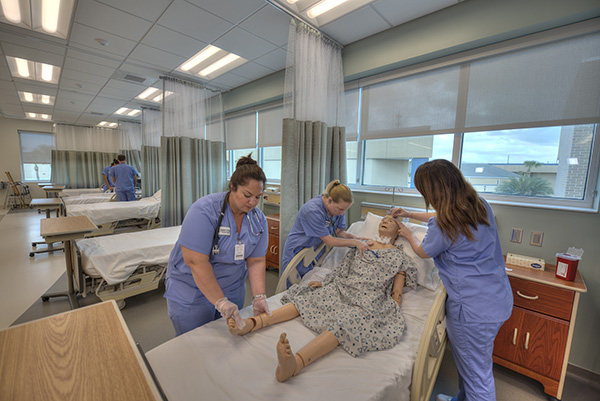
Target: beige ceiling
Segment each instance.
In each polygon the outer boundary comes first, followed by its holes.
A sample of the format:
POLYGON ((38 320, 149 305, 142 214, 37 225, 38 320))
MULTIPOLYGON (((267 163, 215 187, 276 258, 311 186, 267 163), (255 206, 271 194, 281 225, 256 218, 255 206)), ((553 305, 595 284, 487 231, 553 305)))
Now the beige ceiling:
MULTIPOLYGON (((122 117, 113 113, 122 107, 138 109, 142 106, 158 106, 154 103, 145 103, 134 98, 149 86, 160 87, 159 77, 163 75, 177 76, 203 83, 212 88, 227 91, 285 68, 286 49, 290 16, 282 11, 286 0, 277 0, 279 7, 266 0, 76 0, 69 36, 65 40, 0 22, 0 113, 5 117, 23 119, 26 112, 50 114, 55 122, 88 125, 95 125, 102 121, 116 121, 122 117), (210 43, 250 61, 210 81, 205 81, 175 71, 176 67, 210 43), (5 55, 61 66, 60 82, 56 85, 11 77, 5 55), (18 91, 55 96, 54 106, 35 105, 20 101, 18 91)), ((341 44, 345 45, 456 3, 461 0, 376 0, 334 20, 318 24, 320 30, 341 44)), ((299 0, 304 9, 319 0, 299 0)))

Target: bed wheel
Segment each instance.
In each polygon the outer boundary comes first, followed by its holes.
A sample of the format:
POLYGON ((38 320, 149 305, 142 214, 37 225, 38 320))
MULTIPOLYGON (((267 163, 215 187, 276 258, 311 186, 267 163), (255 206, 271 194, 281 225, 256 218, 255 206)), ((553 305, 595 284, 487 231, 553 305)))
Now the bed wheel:
POLYGON ((30 257, 34 257, 35 254, 32 252, 30 253, 29 254, 30 257))
POLYGON ((119 309, 119 310, 123 310, 124 309, 126 305, 126 301, 123 299, 116 301, 117 305, 119 309))
POLYGON ((36 248, 37 244, 34 242, 32 242, 32 247, 35 248, 36 248))
POLYGON ((41 297, 42 302, 48 302, 49 298, 50 297, 41 297))

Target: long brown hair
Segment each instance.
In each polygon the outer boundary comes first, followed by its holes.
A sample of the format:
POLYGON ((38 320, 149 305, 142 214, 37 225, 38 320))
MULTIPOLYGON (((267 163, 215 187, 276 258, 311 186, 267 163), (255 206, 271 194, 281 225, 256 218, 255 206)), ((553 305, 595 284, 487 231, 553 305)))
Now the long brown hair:
POLYGON ((248 156, 244 156, 239 159, 236 164, 236 168, 231 177, 230 184, 232 190, 237 191, 238 186, 246 186, 250 180, 255 180, 263 183, 263 189, 266 182, 266 177, 263 171, 254 159, 251 158, 251 152, 248 156))
POLYGON ((472 229, 477 230, 477 224, 490 225, 485 204, 471 184, 466 180, 459 169, 449 161, 441 159, 437 159, 425 163, 417 168, 415 175, 415 186, 424 198, 427 210, 431 206, 436 210, 438 224, 443 234, 454 243, 461 232, 471 241, 475 239, 472 229))

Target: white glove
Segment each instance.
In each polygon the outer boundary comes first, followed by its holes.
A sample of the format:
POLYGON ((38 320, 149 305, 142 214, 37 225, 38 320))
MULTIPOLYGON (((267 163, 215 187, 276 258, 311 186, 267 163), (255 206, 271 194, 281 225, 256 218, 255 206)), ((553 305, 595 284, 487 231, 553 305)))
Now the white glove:
POLYGON ((255 316, 260 314, 265 313, 269 316, 273 315, 272 314, 267 303, 265 294, 260 294, 253 297, 253 312, 255 316))
POLYGON ((243 329, 246 323, 240 316, 238 306, 227 299, 227 297, 223 297, 215 302, 215 307, 221 314, 226 321, 229 318, 233 318, 239 330, 243 329))

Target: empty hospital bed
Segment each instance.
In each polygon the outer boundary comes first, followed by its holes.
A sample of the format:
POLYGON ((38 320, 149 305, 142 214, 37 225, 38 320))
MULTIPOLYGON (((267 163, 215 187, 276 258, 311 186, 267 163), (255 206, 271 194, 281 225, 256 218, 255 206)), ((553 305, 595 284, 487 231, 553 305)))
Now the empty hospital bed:
POLYGON ((129 202, 107 202, 87 204, 66 204, 65 207, 67 216, 79 216, 84 215, 88 217, 92 222, 98 226, 98 230, 86 236, 89 237, 105 235, 114 233, 116 229, 120 230, 141 229, 150 229, 157 228, 161 226, 159 215, 161 203, 161 191, 159 190, 152 196, 129 202))
MULTIPOLYGON (((299 401, 318 400, 401 400, 422 401, 429 400, 446 345, 445 322, 445 302, 446 294, 432 260, 419 259, 418 264, 418 289, 404 291, 402 308, 407 327, 400 344, 390 350, 366 353, 355 359, 339 347, 285 383, 279 383, 274 376, 277 364, 276 345, 281 333, 285 331, 295 352, 318 335, 304 325, 300 318, 271 326, 241 337, 230 335, 224 319, 219 319, 173 339, 149 351, 146 355, 169 401, 195 400, 199 398, 214 400, 295 400, 299 401)), ((347 250, 343 248, 334 248, 324 259, 322 264, 304 277, 303 282, 323 279, 326 274, 337 266, 347 250)), ((372 225, 368 217, 366 222, 354 223, 348 231, 366 237, 362 229, 372 225)), ((281 292, 267 299, 272 310, 280 307, 281 292)), ((251 306, 241 311, 243 317, 252 316, 251 306)), ((424 227, 411 226, 412 229, 425 231, 424 227)), ((315 255, 315 251, 310 250, 303 253, 315 255)), ((293 261, 301 263, 302 255, 293 261)), ((405 251, 411 255, 406 242, 405 251)))
POLYGON ((170 253, 178 238, 181 226, 164 228, 111 235, 79 240, 71 242, 73 249, 72 253, 75 281, 78 291, 84 296, 90 293, 95 293, 102 301, 111 300, 119 301, 138 294, 156 289, 165 272, 170 253))
POLYGON ((81 194, 76 196, 72 196, 62 197, 61 198, 65 207, 68 205, 80 205, 85 204, 100 203, 112 201, 116 201, 115 192, 101 192, 99 193, 91 193, 81 194))

